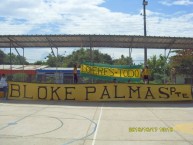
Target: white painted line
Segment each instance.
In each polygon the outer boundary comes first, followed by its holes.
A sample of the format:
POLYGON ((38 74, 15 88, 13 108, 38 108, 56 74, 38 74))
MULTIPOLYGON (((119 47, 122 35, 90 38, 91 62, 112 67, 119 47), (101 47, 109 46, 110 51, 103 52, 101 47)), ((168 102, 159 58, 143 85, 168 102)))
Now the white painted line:
POLYGON ((100 109, 100 113, 99 118, 97 123, 97 127, 95 132, 93 140, 92 145, 95 145, 96 136, 98 131, 99 126, 102 115, 103 103, 100 109))

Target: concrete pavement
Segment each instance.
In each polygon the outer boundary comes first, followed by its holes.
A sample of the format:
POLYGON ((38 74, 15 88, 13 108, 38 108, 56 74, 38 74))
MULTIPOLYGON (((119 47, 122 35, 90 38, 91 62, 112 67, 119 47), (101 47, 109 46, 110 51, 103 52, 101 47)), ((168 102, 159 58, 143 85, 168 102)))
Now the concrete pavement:
POLYGON ((174 102, 176 103, 168 102, 128 102, 75 102, 67 101, 69 102, 57 101, 22 101, 6 100, 0 99, 0 145, 68 145, 66 144, 75 145, 156 145, 169 145, 173 144, 178 145, 193 145, 193 102, 174 102))

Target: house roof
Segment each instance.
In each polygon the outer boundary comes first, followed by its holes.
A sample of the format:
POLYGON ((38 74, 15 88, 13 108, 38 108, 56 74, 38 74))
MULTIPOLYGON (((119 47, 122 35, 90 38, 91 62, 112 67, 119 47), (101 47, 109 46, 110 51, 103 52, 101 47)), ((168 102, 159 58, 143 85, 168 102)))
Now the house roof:
POLYGON ((0 65, 0 70, 32 70, 43 69, 49 67, 46 65, 0 65))

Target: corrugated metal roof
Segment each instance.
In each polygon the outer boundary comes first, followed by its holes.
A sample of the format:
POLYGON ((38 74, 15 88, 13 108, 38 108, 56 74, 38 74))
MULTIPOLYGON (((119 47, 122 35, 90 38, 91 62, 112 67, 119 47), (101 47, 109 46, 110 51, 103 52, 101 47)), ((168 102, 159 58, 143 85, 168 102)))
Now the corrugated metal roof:
POLYGON ((168 37, 146 36, 139 36, 119 35, 1 35, 0 38, 0 48, 14 48, 12 47, 19 48, 33 48, 38 47, 36 48, 53 47, 101 47, 120 48, 159 48, 184 49, 193 49, 193 38, 173 37, 168 37))
POLYGON ((21 65, 10 65, 12 66, 8 65, 0 65, 0 70, 10 70, 11 67, 13 71, 14 70, 23 70, 23 66, 24 68, 24 70, 32 70, 43 69, 49 66, 45 65, 23 65, 25 66, 21 65))
MULTIPOLYGON (((58 72, 67 73, 71 73, 72 75, 74 68, 65 68, 57 67, 59 68, 53 67, 47 67, 49 68, 37 69, 37 73, 54 73, 58 72)), ((80 68, 77 68, 78 73, 80 73, 80 68)))
MULTIPOLYGON (((43 70, 74 70, 74 68, 72 67, 68 68, 58 67, 47 67, 40 69, 43 70)), ((77 68, 77 70, 80 70, 80 68, 77 68)))

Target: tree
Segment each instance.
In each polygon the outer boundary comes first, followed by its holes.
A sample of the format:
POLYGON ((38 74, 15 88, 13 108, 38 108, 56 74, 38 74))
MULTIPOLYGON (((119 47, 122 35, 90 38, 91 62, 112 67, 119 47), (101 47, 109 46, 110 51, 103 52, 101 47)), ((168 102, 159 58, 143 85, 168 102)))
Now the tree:
MULTIPOLYGON (((11 63, 14 65, 20 65, 24 64, 25 65, 30 63, 28 62, 27 62, 26 58, 22 56, 16 55, 12 53, 11 56, 11 63)), ((4 64, 10 64, 10 54, 6 54, 6 56, 4 60, 4 64)))
POLYGON ((157 83, 163 83, 166 78, 167 80, 170 75, 169 66, 169 65, 166 59, 167 58, 161 55, 160 55, 158 59, 156 55, 153 56, 149 59, 148 60, 147 62, 151 73, 150 77, 152 81, 155 81, 157 83))
POLYGON ((4 64, 4 60, 6 56, 5 54, 1 49, 0 52, 0 64, 4 64))
POLYGON ((53 56, 55 55, 50 54, 47 56, 47 59, 46 63, 51 67, 57 67, 58 66, 57 63, 57 57, 53 56))
POLYGON ((67 56, 68 57, 64 57, 64 66, 69 67, 73 67, 74 63, 78 63, 79 64, 85 62, 103 63, 112 64, 113 61, 112 60, 111 56, 107 54, 104 54, 100 52, 97 50, 92 50, 92 52, 88 49, 80 48, 82 49, 76 50, 78 51, 73 51, 73 53, 72 54, 67 56))
POLYGON ((51 67, 73 67, 73 66, 75 63, 80 64, 84 62, 102 63, 108 64, 123 65, 133 65, 133 61, 132 58, 128 57, 125 57, 123 54, 120 59, 112 60, 111 56, 110 55, 101 53, 99 50, 93 50, 91 51, 90 49, 80 48, 81 49, 71 52, 73 53, 67 56, 58 55, 58 57, 56 57, 52 54, 50 54, 46 57, 49 59, 44 63, 48 65, 51 67))
POLYGON ((32 64, 36 65, 46 65, 46 62, 42 61, 37 61, 32 64))
POLYGON ((61 55, 55 56, 53 54, 49 54, 46 58, 47 58, 47 61, 46 62, 42 62, 42 64, 47 65, 49 65, 51 67, 66 67, 65 64, 67 62, 68 62, 67 58, 65 58, 65 57, 61 55))
POLYGON ((122 54, 120 59, 116 59, 113 61, 115 65, 133 65, 133 61, 131 57, 124 57, 124 54, 123 56, 122 54))
POLYGON ((170 58, 171 67, 174 68, 175 68, 175 73, 178 74, 189 76, 192 76, 193 78, 193 49, 186 49, 182 50, 179 50, 173 51, 177 54, 171 57, 170 58))
MULTIPOLYGON (((16 55, 12 53, 11 56, 11 61, 13 65, 16 65, 29 64, 26 59, 26 58, 22 56, 16 55)), ((0 51, 0 64, 10 64, 10 54, 5 54, 1 49, 0 51)))

